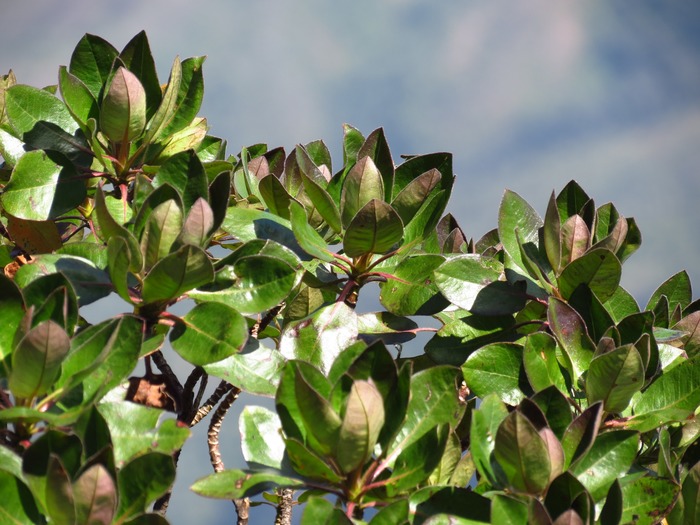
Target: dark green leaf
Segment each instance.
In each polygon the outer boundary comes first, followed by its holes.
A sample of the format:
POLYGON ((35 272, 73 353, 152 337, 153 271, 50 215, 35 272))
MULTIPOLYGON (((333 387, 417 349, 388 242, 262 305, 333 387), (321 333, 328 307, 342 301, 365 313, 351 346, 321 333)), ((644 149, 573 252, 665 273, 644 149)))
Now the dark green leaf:
POLYGON ((143 283, 142 297, 144 302, 149 303, 174 300, 184 293, 198 287, 209 283, 213 278, 214 273, 212 264, 206 253, 200 248, 190 245, 185 245, 159 261, 146 276, 143 283))
POLYGON ((607 412, 622 412, 626 408, 634 394, 644 386, 645 366, 639 353, 633 345, 625 345, 597 356, 591 361, 586 379, 586 390, 588 401, 592 404, 602 400, 604 408, 607 412))
POLYGON ((125 65, 139 80, 144 87, 147 99, 147 105, 148 119, 154 114, 160 103, 162 96, 162 92, 157 75, 155 64, 147 37, 145 31, 141 31, 130 40, 118 56, 125 65))
POLYGON ((99 110, 97 100, 83 81, 67 70, 65 66, 59 67, 59 85, 61 92, 61 96, 75 120, 84 127, 90 118, 97 119, 99 110))
POLYGON ((0 492, 3 496, 0 500, 0 519, 9 525, 34 525, 38 523, 45 523, 45 519, 39 512, 32 494, 25 484, 12 474, 0 469, 0 492))
POLYGON ((338 473, 327 462, 296 439, 288 438, 285 441, 286 453, 295 471, 304 477, 316 480, 338 484, 343 480, 343 476, 338 473))
POLYGON ((603 414, 602 403, 596 403, 588 408, 581 414, 573 420, 564 433, 561 442, 565 455, 565 467, 577 459, 587 453, 596 438, 602 419, 603 414))
POLYGON ((561 236, 561 222, 554 192, 553 191, 545 215, 543 227, 543 239, 546 255, 551 267, 558 276, 561 266, 562 255, 561 236))
POLYGON ((432 169, 422 174, 408 183, 397 195, 391 202, 392 207, 397 211, 404 224, 408 224, 421 207, 433 190, 441 182, 441 175, 438 170, 432 169))
POLYGON ((633 400, 632 407, 634 417, 629 421, 628 426, 643 432, 653 429, 673 421, 682 421, 695 412, 700 404, 700 357, 686 360, 658 377, 641 395, 633 400))
POLYGON ((143 260, 140 248, 137 239, 127 229, 114 219, 107 208, 104 194, 101 188, 98 188, 95 193, 95 208, 94 212, 97 218, 98 224, 98 235, 107 243, 111 238, 116 237, 122 238, 125 242, 128 249, 129 269, 135 273, 140 273, 143 267, 143 260))
POLYGON ((345 253, 351 257, 357 257, 371 253, 383 254, 391 250, 403 238, 403 225, 401 219, 389 204, 376 199, 372 199, 358 211, 348 226, 343 239, 345 253))
POLYGON ((502 401, 511 405, 517 405, 525 396, 521 388, 525 371, 523 365, 523 349, 521 345, 510 343, 492 343, 481 348, 470 355, 462 366, 462 370, 468 386, 476 396, 482 397, 492 393, 499 395, 502 401))
POLYGON ((393 192, 394 178, 394 164, 384 132, 383 128, 379 128, 370 133, 356 154, 358 162, 364 157, 372 158, 371 159, 381 175, 383 183, 384 194, 378 198, 387 202, 391 200, 393 192))
POLYGON ((148 271, 157 263, 169 254, 175 241, 181 233, 183 221, 181 205, 175 199, 170 199, 156 206, 148 217, 140 239, 141 251, 143 255, 145 268, 148 271))
POLYGON ((290 220, 289 206, 292 201, 291 197, 287 192, 282 184, 276 176, 269 175, 262 178, 259 182, 258 189, 269 211, 274 214, 284 219, 290 220))
POLYGON ((434 281, 441 293, 451 302, 461 308, 468 310, 472 309, 479 300, 479 296, 486 286, 499 280, 502 273, 477 255, 467 254, 449 258, 446 262, 433 271, 434 281))
POLYGON ((627 472, 635 459, 639 442, 639 433, 626 430, 617 430, 604 433, 598 435, 589 451, 571 465, 570 470, 586 488, 596 502, 600 502, 606 496, 611 485, 615 480, 627 472))
POLYGON ((527 336, 523 349, 523 360, 524 368, 531 386, 537 392, 545 389, 551 386, 555 386, 561 393, 568 393, 566 382, 559 365, 556 355, 557 344, 555 339, 543 332, 537 332, 527 336))
MULTIPOLYGON (((85 523, 107 525, 111 524, 116 510, 118 496, 115 483, 107 469, 103 465, 95 464, 83 472, 73 484, 72 488, 75 501, 76 523, 85 523)), ((161 476, 161 472, 149 472, 149 476, 161 476)), ((127 495, 120 490, 119 499, 123 498, 127 495)), ((157 478, 149 478, 155 481, 157 478)), ((141 479, 150 479, 145 477, 141 479)))
POLYGON ((169 83, 160 106, 167 103, 162 112, 165 116, 162 123, 154 134, 154 139, 165 138, 174 133, 181 130, 191 123, 198 114, 203 97, 204 85, 202 67, 206 57, 194 57, 183 60, 177 69, 173 66, 169 83), (168 93, 171 83, 177 75, 181 78, 172 85, 173 89, 168 93), (169 94, 173 98, 167 98, 169 94))
MULTIPOLYGON (((444 152, 439 152, 425 155, 421 155, 410 158, 396 168, 394 176, 394 183, 391 189, 391 199, 385 199, 389 202, 396 198, 400 191, 404 189, 409 183, 421 175, 433 169, 437 169, 442 176, 439 188, 445 191, 449 197, 454 181, 454 176, 452 166, 452 154, 444 152)), ((385 182, 385 190, 390 186, 385 182)), ((441 210, 438 215, 442 214, 441 210)))
POLYGON ((162 164, 153 180, 153 186, 156 188, 164 184, 169 184, 177 190, 182 197, 185 212, 189 212, 190 209, 198 199, 208 200, 209 192, 207 175, 201 161, 192 149, 175 154, 162 164))
POLYGON ((621 270, 621 264, 616 255, 604 248, 597 248, 588 252, 565 267, 559 277, 559 288, 564 298, 569 299, 579 285, 584 284, 596 295, 601 302, 607 301, 616 291, 620 282, 621 270))
MULTIPOLYGON (((15 283, 3 274, 0 277, 0 309, 3 313, 3 321, 0 325, 0 363, 12 352, 15 334, 25 314, 24 301, 21 292, 15 283)), ((5 374, 0 364, 0 376, 5 376, 5 374)))
POLYGON ((320 497, 311 497, 307 502, 301 520, 301 525, 352 525, 353 521, 346 516, 341 509, 336 507, 329 501, 320 497))
POLYGON ((493 497, 491 507, 491 523, 496 523, 500 525, 526 525, 528 516, 528 508, 526 503, 508 495, 498 494, 493 497))
POLYGON ((248 337, 248 329, 246 319, 234 309, 222 303, 206 302, 197 305, 185 315, 170 333, 170 341, 174 350, 184 359, 197 366, 201 366, 220 361, 236 353, 242 349, 248 337))
POLYGON ((175 479, 175 466, 171 456, 163 453, 147 453, 133 459, 118 471, 119 499, 118 517, 123 520, 133 517, 147 511, 151 503, 166 492, 175 479))
POLYGON ((501 202, 498 220, 498 229, 499 237, 506 251, 520 268, 526 269, 520 251, 518 237, 523 244, 533 243, 538 246, 539 230, 543 224, 542 220, 534 209, 521 197, 517 194, 507 189, 501 202))
POLYGON ((330 262, 334 260, 332 253, 328 249, 326 243, 320 235, 308 222, 307 215, 302 205, 295 201, 290 200, 289 209, 291 224, 296 240, 304 251, 311 256, 326 262, 330 262))
POLYGON ((475 525, 490 523, 490 500, 470 489, 450 487, 427 487, 412 494, 409 499, 411 506, 415 508, 414 525, 449 525, 454 522, 458 525, 475 525))
POLYGON ((342 221, 343 225, 347 227, 360 209, 373 199, 384 200, 384 189, 382 177, 379 171, 373 161, 370 157, 363 157, 357 162, 349 172, 344 181, 340 202, 342 221))
POLYGON ((107 41, 96 35, 85 34, 74 50, 71 57, 70 64, 70 72, 81 80, 88 88, 95 99, 99 99, 104 84, 109 76, 114 60, 118 56, 118 51, 107 41))
POLYGON ((431 474, 438 465, 445 450, 448 436, 448 427, 442 426, 429 431, 408 447, 397 457, 392 474, 388 481, 387 494, 391 497, 402 493, 414 491, 416 487, 421 485, 431 474))
POLYGON ((100 113, 100 130, 112 141, 116 143, 127 143, 138 139, 144 131, 147 122, 146 109, 147 102, 144 87, 136 76, 130 71, 123 67, 119 67, 112 77, 101 104, 100 113))
POLYGON ((655 306, 663 295, 668 299, 668 307, 671 312, 678 306, 683 310, 692 300, 692 295, 690 279, 686 271, 682 271, 670 277, 656 289, 646 305, 645 310, 653 310, 655 306))
POLYGON ((189 297, 197 300, 222 302, 236 309, 243 314, 260 313, 276 306, 286 299, 298 283, 301 277, 301 273, 280 258, 266 255, 252 255, 240 258, 233 266, 233 279, 224 278, 214 285, 189 292, 189 297))
POLYGON ((9 379, 9 387, 15 397, 29 399, 45 394, 51 389, 60 371, 61 364, 70 347, 70 339, 62 327, 49 319, 40 323, 33 328, 21 339, 12 355, 12 369, 9 379))
POLYGON ((390 312, 397 315, 429 315, 442 310, 447 306, 448 302, 440 293, 438 288, 432 279, 433 271, 439 267, 445 260, 441 255, 423 254, 409 257, 401 261, 391 274, 395 279, 390 279, 381 287, 380 300, 383 306, 390 312))
POLYGON ((547 316, 549 324, 563 351, 569 371, 573 377, 574 383, 587 370, 595 350, 595 346, 587 332, 586 327, 578 313, 564 301, 551 297, 549 301, 547 316))

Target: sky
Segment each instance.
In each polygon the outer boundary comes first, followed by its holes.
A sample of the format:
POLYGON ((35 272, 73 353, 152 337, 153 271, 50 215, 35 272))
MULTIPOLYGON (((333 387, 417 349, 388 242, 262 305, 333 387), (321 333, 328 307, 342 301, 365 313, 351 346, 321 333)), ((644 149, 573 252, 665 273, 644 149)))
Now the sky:
MULTIPOLYGON (((67 64, 73 49, 84 33, 98 34, 120 49, 141 29, 147 32, 163 83, 174 58, 204 55, 205 97, 201 112, 208 120, 211 133, 228 140, 230 154, 259 141, 290 150, 297 144, 323 138, 340 168, 342 123, 350 123, 367 135, 378 126, 384 128, 396 163, 400 154, 452 151, 457 179, 449 209, 468 236, 478 238, 497 224, 497 208, 506 187, 525 197, 543 216, 551 191, 559 191, 574 178, 599 205, 612 201, 622 215, 635 218, 643 235, 643 246, 623 267, 623 284, 643 307, 654 289, 671 275, 686 268, 693 281, 700 281, 700 206, 700 3, 677 0, 624 2, 481 1, 357 0, 351 2, 258 0, 212 0, 196 4, 182 0, 87 2, 77 0, 16 2, 4 0, 0 27, 0 74, 14 69, 19 82, 39 86, 56 83, 58 65, 67 64)), ((230 503, 193 505, 172 503, 170 519, 173 524, 191 523, 210 506, 228 515, 230 503)), ((206 450, 188 463, 207 462, 206 450)))

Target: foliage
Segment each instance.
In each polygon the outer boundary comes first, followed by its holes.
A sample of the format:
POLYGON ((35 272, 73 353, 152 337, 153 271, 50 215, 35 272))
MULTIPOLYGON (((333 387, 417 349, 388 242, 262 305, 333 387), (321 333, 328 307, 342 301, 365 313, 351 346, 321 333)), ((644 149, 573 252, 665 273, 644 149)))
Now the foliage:
POLYGON ((223 140, 208 135, 206 120, 198 116, 203 94, 202 57, 174 61, 168 82, 161 87, 145 33, 133 38, 121 52, 96 35, 83 36, 54 87, 39 89, 17 83, 11 72, 0 81, 0 128, 2 229, 0 295, 4 320, 0 329, 0 512, 14 523, 166 523, 167 495, 176 476, 176 458, 192 427, 227 394, 212 417, 209 440, 215 473, 196 482, 191 489, 206 497, 233 499, 239 508, 256 494, 282 509, 285 488, 306 504, 301 523, 439 524, 444 523, 699 523, 700 302, 693 301, 688 275, 682 271, 661 284, 643 309, 620 284, 622 263, 642 244, 638 226, 609 203, 599 207, 574 181, 551 197, 543 218, 515 192, 505 191, 495 229, 474 242, 445 211, 454 181, 450 153, 409 156, 396 166, 381 128, 366 136, 348 124, 344 128, 342 165, 334 172, 329 149, 319 140, 289 151, 256 143, 229 157, 223 140), (249 469, 227 471, 217 456, 220 419, 240 391, 274 398, 275 410, 247 405, 240 419, 241 445, 249 469), (95 324, 87 323, 80 312, 114 293, 131 311, 95 324), (365 287, 378 282, 383 312, 357 313, 355 306, 365 287), (422 331, 434 332, 422 352, 411 358, 391 353, 422 331), (172 350, 193 366, 184 382, 167 365, 172 350), (223 380, 210 401, 201 402, 208 375, 223 380), (196 304, 184 317, 170 311, 183 298, 196 304), (147 366, 143 378, 131 375, 140 360, 147 366))

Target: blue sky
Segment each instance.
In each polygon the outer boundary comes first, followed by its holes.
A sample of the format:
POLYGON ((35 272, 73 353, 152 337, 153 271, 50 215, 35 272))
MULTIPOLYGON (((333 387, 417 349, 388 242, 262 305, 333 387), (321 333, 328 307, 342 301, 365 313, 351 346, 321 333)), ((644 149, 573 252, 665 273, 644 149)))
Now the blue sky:
MULTIPOLYGON (((623 215, 636 217, 644 239, 642 249, 624 265, 623 283, 643 306, 654 288, 672 274, 686 268, 697 285, 700 280, 700 244, 698 240, 700 185, 700 3, 676 1, 599 2, 485 1, 358 0, 351 2, 213 0, 196 4, 182 0, 99 2, 34 0, 30 2, 5 2, 0 20, 0 74, 13 68, 20 82, 36 85, 55 83, 58 66, 69 62, 73 47, 85 32, 101 35, 120 49, 138 31, 146 29, 164 83, 174 56, 209 55, 204 67, 206 88, 202 116, 207 116, 212 133, 227 139, 231 153, 259 141, 290 150, 295 144, 324 138, 339 164, 342 123, 347 122, 367 133, 383 125, 396 163, 401 153, 452 152, 457 180, 450 208, 468 235, 477 238, 496 225, 498 204, 506 187, 520 193, 543 215, 550 193, 575 178, 599 205, 612 200, 623 215)), ((173 504, 172 523, 190 523, 211 505, 173 504)), ((230 503, 224 502, 217 512, 228 514, 230 503)), ((206 451, 197 451, 206 463, 206 451)))

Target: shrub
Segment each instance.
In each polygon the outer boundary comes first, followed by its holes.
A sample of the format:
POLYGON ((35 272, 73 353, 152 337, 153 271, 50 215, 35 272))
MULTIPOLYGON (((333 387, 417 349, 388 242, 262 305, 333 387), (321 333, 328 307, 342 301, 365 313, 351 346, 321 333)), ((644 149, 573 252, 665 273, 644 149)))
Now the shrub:
POLYGON ((468 238, 446 209, 454 180, 450 153, 407 156, 396 166, 382 128, 365 135, 350 125, 344 127, 342 165, 334 170, 328 148, 318 140, 290 150, 255 144, 230 157, 224 140, 208 135, 206 120, 198 116, 203 93, 202 57, 174 61, 167 84, 161 86, 144 32, 133 38, 121 52, 98 36, 84 35, 55 86, 43 89, 17 84, 11 72, 0 83, 0 134, 2 206, 0 368, 0 510, 15 523, 163 523, 179 453, 194 426, 211 413, 208 442, 214 472, 191 487, 202 496, 234 500, 240 524, 247 522, 251 495, 277 507, 279 523, 289 522, 293 503, 305 502, 302 523, 440 524, 445 523, 700 523, 700 466, 698 449, 700 389, 700 302, 693 300, 688 275, 682 271, 661 284, 643 309, 620 285, 622 264, 642 244, 638 226, 609 203, 600 207, 573 181, 550 199, 543 218, 516 193, 505 191, 495 228, 476 241, 468 238), (219 451, 218 430, 240 391, 274 398, 276 410, 246 405, 240 418, 241 446, 249 469, 225 470, 219 451), (80 312, 116 293, 132 310, 92 325, 80 312), (357 313, 356 300, 378 282, 382 312, 357 313), (434 333, 415 358, 401 356, 401 346, 423 331, 434 333), (188 377, 178 377, 167 364, 172 350, 192 366, 188 377), (181 317, 171 307, 186 298, 196 305, 181 317), (209 399, 202 400, 209 376, 221 381, 209 399), (143 377, 131 376, 140 360, 146 365, 143 377))

